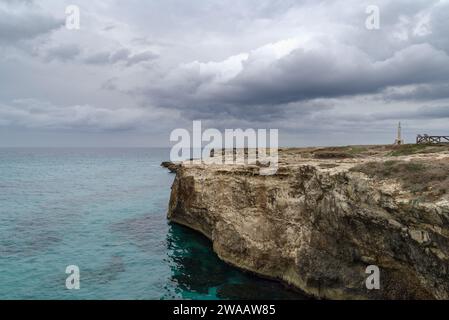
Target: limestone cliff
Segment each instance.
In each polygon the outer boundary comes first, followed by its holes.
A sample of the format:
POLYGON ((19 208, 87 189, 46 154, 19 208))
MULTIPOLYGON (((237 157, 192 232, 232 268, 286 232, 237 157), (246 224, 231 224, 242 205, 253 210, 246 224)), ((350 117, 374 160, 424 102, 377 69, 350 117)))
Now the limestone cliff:
POLYGON ((214 250, 223 261, 263 276, 282 281, 316 297, 330 299, 449 299, 449 197, 441 184, 449 177, 449 153, 447 148, 430 153, 421 153, 415 150, 399 153, 386 147, 364 148, 343 149, 290 149, 280 150, 278 173, 271 176, 261 176, 257 165, 223 165, 194 162, 181 163, 177 168, 169 206, 168 219, 190 227, 204 234, 212 241, 214 250), (431 182, 438 183, 442 190, 434 192, 436 187, 428 183, 415 190, 403 179, 427 174, 430 169, 434 175, 436 168, 442 169, 431 182), (364 283, 368 276, 365 272, 368 265, 377 265, 380 269, 380 290, 368 290, 364 283), (430 161, 441 161, 440 165, 430 168, 424 165, 430 161), (424 163, 422 172, 414 162, 424 163), (373 168, 380 172, 371 172, 366 168, 373 168), (381 163, 382 167, 372 166, 381 163))

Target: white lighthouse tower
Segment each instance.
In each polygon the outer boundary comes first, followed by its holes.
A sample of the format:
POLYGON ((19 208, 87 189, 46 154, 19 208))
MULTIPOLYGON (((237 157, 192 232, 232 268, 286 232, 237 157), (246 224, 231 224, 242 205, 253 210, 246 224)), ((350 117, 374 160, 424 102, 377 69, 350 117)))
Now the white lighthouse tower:
POLYGON ((401 126, 401 122, 399 122, 398 127, 397 137, 394 143, 396 145, 400 145, 404 144, 404 140, 402 138, 401 126))

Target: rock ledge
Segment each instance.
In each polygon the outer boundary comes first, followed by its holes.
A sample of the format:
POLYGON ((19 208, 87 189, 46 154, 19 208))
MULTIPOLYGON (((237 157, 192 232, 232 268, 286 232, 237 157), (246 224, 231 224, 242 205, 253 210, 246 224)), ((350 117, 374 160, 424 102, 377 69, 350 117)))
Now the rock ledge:
MULTIPOLYGON (((388 147, 378 146, 351 153, 351 157, 315 157, 313 153, 323 150, 313 149, 280 149, 279 170, 275 176, 260 176, 256 165, 220 165, 196 162, 188 162, 176 167, 176 177, 172 187, 168 216, 170 220, 201 232, 212 241, 214 250, 221 259, 242 269, 289 284, 315 297, 329 299, 449 299, 449 199, 447 193, 431 199, 405 188, 400 180, 371 177, 355 168, 371 163, 392 161, 388 147), (368 290, 365 285, 366 269, 368 265, 377 265, 380 269, 380 290, 368 290)), ((417 161, 449 160, 449 152, 443 152, 395 156, 394 161, 404 162, 417 161)))

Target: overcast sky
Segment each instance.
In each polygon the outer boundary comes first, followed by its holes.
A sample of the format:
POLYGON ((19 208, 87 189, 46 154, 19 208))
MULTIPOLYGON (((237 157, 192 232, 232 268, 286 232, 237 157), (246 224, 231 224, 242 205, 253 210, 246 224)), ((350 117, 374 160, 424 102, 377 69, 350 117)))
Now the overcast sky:
POLYGON ((406 141, 413 142, 417 133, 449 134, 449 1, 416 0, 372 1, 348 0, 336 1, 296 0, 69 0, 0 0, 0 146, 168 146, 170 132, 176 128, 191 128, 193 120, 202 120, 205 128, 279 128, 281 145, 331 145, 393 143, 398 120, 402 122, 406 141), (80 7, 80 30, 66 29, 66 6, 71 3, 80 7), (380 10, 380 29, 371 31, 365 27, 367 5, 377 5, 380 10))

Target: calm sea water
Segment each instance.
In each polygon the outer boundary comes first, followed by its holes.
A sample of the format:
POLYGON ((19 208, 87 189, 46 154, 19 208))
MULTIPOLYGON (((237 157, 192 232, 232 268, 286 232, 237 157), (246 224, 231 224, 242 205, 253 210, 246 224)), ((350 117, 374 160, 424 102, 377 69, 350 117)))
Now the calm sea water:
POLYGON ((221 262, 212 251, 210 242, 202 236, 188 229, 168 222, 166 216, 171 184, 175 176, 159 166, 162 161, 168 159, 168 150, 162 149, 0 149, 0 299, 244 299, 248 298, 301 299, 301 295, 286 289, 282 285, 246 274, 221 262), (80 268, 81 290, 67 290, 65 286, 66 275, 65 270, 68 265, 76 265, 80 268))

